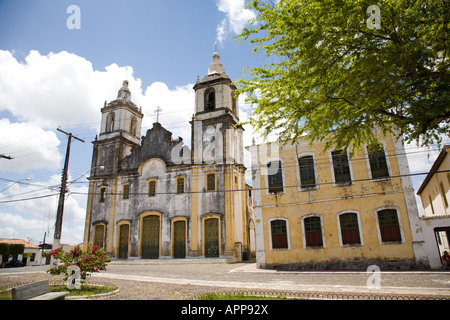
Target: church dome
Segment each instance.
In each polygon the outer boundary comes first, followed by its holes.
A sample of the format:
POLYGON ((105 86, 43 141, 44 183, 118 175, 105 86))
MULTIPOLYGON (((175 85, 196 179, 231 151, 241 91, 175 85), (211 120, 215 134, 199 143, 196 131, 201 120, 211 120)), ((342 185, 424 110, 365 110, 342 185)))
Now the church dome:
POLYGON ((212 58, 213 56, 213 60, 208 70, 208 75, 214 74, 218 74, 220 75, 225 74, 225 70, 221 62, 220 61, 220 56, 218 52, 214 52, 212 58))

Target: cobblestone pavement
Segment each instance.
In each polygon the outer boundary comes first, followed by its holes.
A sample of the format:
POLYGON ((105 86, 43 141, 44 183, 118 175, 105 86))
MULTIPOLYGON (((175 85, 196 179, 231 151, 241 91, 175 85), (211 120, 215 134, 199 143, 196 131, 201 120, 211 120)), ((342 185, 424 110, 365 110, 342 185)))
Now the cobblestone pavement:
MULTIPOLYGON (((194 299, 198 295, 209 292, 219 292, 240 291, 271 294, 283 293, 292 296, 302 296, 316 298, 383 299, 398 298, 405 298, 450 299, 450 272, 431 271, 413 272, 400 271, 396 272, 383 272, 379 274, 380 286, 376 288, 376 282, 370 282, 374 274, 363 272, 286 272, 257 269, 254 263, 236 263, 228 264, 222 261, 212 259, 208 260, 174 260, 157 260, 114 261, 108 265, 107 271, 92 275, 89 282, 106 282, 116 284, 119 288, 119 292, 113 295, 96 298, 103 300, 155 300, 159 299, 172 300, 194 299)), ((0 269, 0 287, 10 286, 15 283, 31 282, 43 279, 56 279, 44 272, 48 267, 28 267, 8 269, 0 269)))

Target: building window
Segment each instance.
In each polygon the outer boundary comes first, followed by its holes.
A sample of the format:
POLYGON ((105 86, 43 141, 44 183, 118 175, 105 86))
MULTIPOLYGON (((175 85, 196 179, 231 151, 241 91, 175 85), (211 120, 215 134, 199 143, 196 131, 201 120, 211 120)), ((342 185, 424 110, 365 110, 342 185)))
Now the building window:
POLYGON ((206 111, 210 111, 214 110, 216 106, 215 99, 215 93, 214 89, 211 88, 205 92, 205 109, 206 111))
POLYGON ((216 174, 214 173, 208 173, 206 176, 206 191, 215 191, 216 189, 216 174))
POLYGON ((304 188, 312 188, 316 187, 314 164, 313 156, 306 156, 298 159, 300 172, 300 179, 301 187, 304 188))
POLYGON ((131 119, 130 129, 130 133, 132 136, 136 136, 137 132, 137 120, 135 116, 134 115, 131 119))
POLYGON ((148 187, 148 196, 151 197, 155 197, 156 195, 156 180, 151 180, 150 182, 149 180, 148 187))
POLYGON ((383 242, 401 242, 401 237, 399 223, 397 213, 397 211, 393 209, 389 209, 385 210, 378 211, 378 219, 381 237, 383 242))
POLYGON ((282 170, 281 161, 273 161, 267 164, 268 182, 269 192, 274 193, 283 192, 283 185, 282 170))
POLYGON ((94 226, 93 244, 96 246, 99 246, 100 248, 104 248, 105 230, 105 225, 103 224, 98 224, 94 226))
POLYGON ((345 245, 360 245, 361 243, 359 231, 358 218, 356 213, 347 213, 339 215, 339 221, 341 230, 342 244, 345 245))
POLYGON ((321 226, 321 221, 320 217, 309 217, 304 219, 305 239, 307 248, 308 247, 323 247, 322 231, 321 226))
POLYGON ((390 176, 389 175, 387 163, 385 153, 383 148, 381 147, 380 149, 374 150, 368 149, 370 167, 372 176, 372 179, 382 178, 386 178, 390 176))
POLYGON ((334 174, 335 178, 335 183, 351 183, 350 167, 346 151, 338 150, 332 152, 332 157, 334 174))
POLYGON ((176 180, 176 193, 179 194, 185 193, 185 178, 183 177, 177 177, 176 180))
POLYGON ((106 132, 109 133, 114 131, 114 126, 115 116, 114 112, 112 112, 107 115, 106 126, 106 132))
POLYGON ((99 197, 98 201, 101 203, 104 203, 106 200, 106 187, 100 187, 99 192, 99 197))
POLYGON ((128 183, 123 185, 122 198, 124 200, 128 200, 130 197, 130 184, 128 183))
POLYGON ((271 227, 272 245, 272 249, 288 249, 287 230, 286 221, 284 220, 273 220, 270 225, 271 227))

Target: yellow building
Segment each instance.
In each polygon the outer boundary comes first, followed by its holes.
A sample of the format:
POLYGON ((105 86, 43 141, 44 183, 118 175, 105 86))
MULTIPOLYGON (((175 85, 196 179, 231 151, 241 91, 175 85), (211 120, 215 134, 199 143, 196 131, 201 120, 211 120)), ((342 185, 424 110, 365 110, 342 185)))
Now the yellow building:
POLYGON ((427 266, 428 262, 420 229, 420 223, 407 161, 402 142, 387 138, 382 142, 383 148, 370 154, 366 147, 351 158, 348 152, 331 149, 324 152, 324 144, 309 145, 306 141, 283 144, 271 143, 247 147, 252 157, 253 207, 256 226, 256 254, 258 267, 265 268, 300 269, 361 269, 371 265, 377 265, 381 268, 413 268, 427 266))

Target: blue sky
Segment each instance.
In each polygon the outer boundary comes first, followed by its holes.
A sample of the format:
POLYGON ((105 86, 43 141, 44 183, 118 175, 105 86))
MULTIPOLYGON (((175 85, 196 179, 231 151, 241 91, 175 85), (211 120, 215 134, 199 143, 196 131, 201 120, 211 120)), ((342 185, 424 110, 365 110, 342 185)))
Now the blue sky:
MULTIPOLYGON (((39 243, 47 231, 47 239, 52 239, 57 205, 57 196, 43 197, 57 194, 57 189, 50 187, 59 185, 67 141, 66 137, 57 131, 58 127, 83 139, 85 143, 73 141, 69 167, 69 180, 79 179, 69 187, 71 192, 87 193, 86 173, 90 167, 93 140, 99 129, 103 102, 115 99, 123 80, 129 79, 133 101, 144 109, 142 136, 155 120, 154 111, 158 105, 164 110, 159 121, 176 136, 182 136, 186 142, 190 140, 190 126, 188 122, 194 110, 194 85, 197 77, 206 75, 216 44, 227 74, 233 79, 240 78, 244 67, 270 63, 269 58, 252 54, 252 46, 248 43, 239 44, 230 38, 243 29, 254 13, 242 7, 244 0, 138 0, 128 1, 106 0, 0 0, 0 154, 12 156, 13 160, 0 159, 0 237, 16 237, 39 243), (80 10, 80 29, 69 29, 66 22, 74 14, 66 9, 75 4, 80 10), (39 199, 24 201, 14 201, 33 197, 39 199)), ((82 241, 87 195, 70 194, 66 201, 61 243, 77 243, 82 241)), ((428 171, 437 153, 432 151, 428 160, 424 151, 409 156, 412 171, 428 171)), ((250 115, 249 108, 240 98, 241 121, 250 115)), ((243 144, 248 145, 251 141, 251 129, 247 128, 243 144)), ((414 184, 417 189, 424 177, 414 184)))

